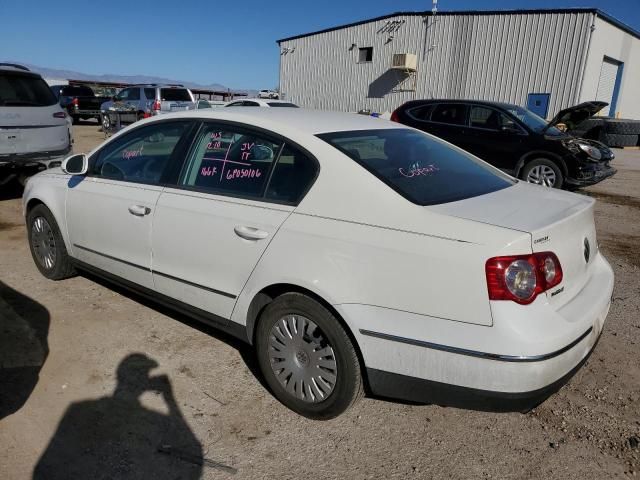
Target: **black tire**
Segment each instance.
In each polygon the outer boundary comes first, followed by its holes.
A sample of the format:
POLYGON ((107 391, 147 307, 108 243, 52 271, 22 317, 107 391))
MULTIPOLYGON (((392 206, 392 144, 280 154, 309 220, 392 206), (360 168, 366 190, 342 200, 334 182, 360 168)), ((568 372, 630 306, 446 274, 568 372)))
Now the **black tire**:
POLYGON ((80 119, 78 116, 74 115, 72 117, 72 124, 74 125, 79 124, 77 123, 81 120, 80 119))
POLYGON ((56 221, 49 209, 45 206, 41 204, 36 206, 27 213, 27 230, 30 249, 34 262, 42 275, 51 280, 60 280, 74 276, 76 272, 68 254, 59 228, 56 221), (52 266, 48 267, 44 265, 38 257, 34 240, 34 224, 38 218, 43 218, 48 223, 51 233, 49 237, 50 244, 55 252, 55 258, 52 266))
POLYGON ((605 133, 609 134, 626 135, 640 135, 640 121, 636 120, 614 119, 608 119, 604 124, 604 129, 605 133))
POLYGON ((552 160, 545 158, 535 158, 525 164, 521 171, 520 177, 521 179, 530 183, 537 183, 528 180, 530 173, 537 167, 548 167, 552 169, 555 175, 555 182, 551 185, 546 185, 552 188, 562 188, 564 181, 564 176, 559 166, 552 160))
POLYGON ((628 135, 618 134, 606 133, 601 136, 601 141, 606 145, 610 147, 616 147, 620 148, 622 147, 637 146, 639 143, 639 135, 628 135))
MULTIPOLYGON (((255 343, 258 362, 263 375, 271 391, 278 400, 292 410, 308 418, 320 420, 326 420, 336 417, 348 409, 363 396, 363 383, 360 364, 356 350, 345 329, 332 313, 317 301, 301 293, 287 293, 278 297, 266 307, 259 319, 256 331, 255 343), (305 317, 315 323, 319 330, 307 338, 324 338, 333 351, 336 368, 335 382, 332 390, 325 399, 315 402, 302 400, 287 391, 285 387, 278 379, 272 368, 269 353, 276 350, 270 346, 270 338, 273 326, 289 315, 305 317)), ((308 367, 299 367, 301 371, 308 367)))

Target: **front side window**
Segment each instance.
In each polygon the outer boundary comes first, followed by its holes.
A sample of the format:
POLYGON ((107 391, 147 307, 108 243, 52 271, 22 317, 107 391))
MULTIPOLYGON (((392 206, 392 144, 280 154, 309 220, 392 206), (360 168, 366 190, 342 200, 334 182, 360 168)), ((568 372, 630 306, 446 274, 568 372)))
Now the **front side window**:
POLYGON ((179 141, 188 126, 188 122, 164 122, 138 128, 108 143, 98 154, 90 169, 90 174, 97 177, 150 184, 157 184, 179 141))
POLYGON ((284 107, 295 108, 299 108, 298 106, 292 103, 286 102, 267 102, 267 104, 271 107, 284 107))
POLYGON ((326 133, 318 136, 354 160, 393 189, 412 202, 421 205, 433 205, 461 200, 489 193, 509 187, 515 183, 507 176, 502 174, 475 157, 436 138, 417 131, 406 129, 382 129, 357 131, 326 133))
POLYGON ((512 130, 520 129, 513 120, 505 115, 494 109, 482 106, 472 106, 470 112, 470 126, 472 127, 498 131, 502 130, 506 127, 512 130))
POLYGON ((180 185, 219 194, 245 197, 262 197, 268 180, 272 164, 280 153, 281 143, 271 141, 253 133, 232 127, 212 124, 206 124, 199 134, 180 181, 180 185))
POLYGON ((544 131, 545 134, 553 136, 561 136, 566 135, 554 126, 549 126, 548 122, 532 112, 531 111, 518 106, 512 105, 506 109, 510 114, 517 118, 529 128, 537 133, 541 133, 544 131))
POLYGON ((119 92, 115 97, 116 101, 123 101, 127 100, 132 89, 127 88, 119 92))
POLYGON ((455 125, 464 125, 466 121, 466 106, 463 104, 438 104, 433 110, 430 121, 455 125))

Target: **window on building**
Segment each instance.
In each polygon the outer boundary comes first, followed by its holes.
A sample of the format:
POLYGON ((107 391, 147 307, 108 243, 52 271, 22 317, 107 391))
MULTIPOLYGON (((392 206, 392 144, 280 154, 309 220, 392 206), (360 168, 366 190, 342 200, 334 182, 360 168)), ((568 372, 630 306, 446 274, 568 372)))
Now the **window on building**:
POLYGON ((359 58, 358 63, 372 62, 373 51, 373 47, 367 47, 363 48, 359 48, 359 58))

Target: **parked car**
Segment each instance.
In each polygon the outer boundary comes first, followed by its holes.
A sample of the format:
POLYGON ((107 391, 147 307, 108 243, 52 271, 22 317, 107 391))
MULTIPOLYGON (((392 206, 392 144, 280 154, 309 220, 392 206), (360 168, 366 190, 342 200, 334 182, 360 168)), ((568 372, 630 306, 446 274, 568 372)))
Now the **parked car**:
POLYGON ((85 120, 94 118, 100 121, 100 109, 102 104, 110 99, 110 97, 102 96, 96 96, 91 87, 80 85, 55 85, 50 87, 53 93, 62 107, 72 119, 74 124, 81 120, 85 120))
POLYGON ((507 103, 470 100, 417 100, 406 103, 393 112, 391 120, 431 133, 477 156, 508 173, 527 182, 557 188, 565 187, 576 188, 595 184, 617 173, 609 163, 615 157, 610 148, 598 141, 572 137, 555 126, 562 124, 563 128, 571 128, 595 114, 608 104, 604 102, 587 102, 562 110, 549 122, 544 120, 527 109, 507 103))
POLYGON ((260 90, 258 93, 258 98, 263 99, 278 99, 279 97, 279 93, 275 91, 266 89, 268 90, 260 90))
POLYGON ((298 106, 290 102, 281 100, 266 100, 258 98, 248 98, 250 99, 237 100, 227 103, 226 107, 237 107, 241 106, 260 107, 287 107, 298 108, 298 106))
MULTIPOLYGON (((120 91, 112 100, 106 102, 101 105, 101 111, 114 110, 136 111, 139 119, 155 115, 196 109, 196 102, 190 90, 180 85, 158 84, 143 84, 130 86, 120 91)), ((104 129, 110 129, 109 116, 102 115, 101 119, 104 129)))
POLYGON ((593 198, 517 181, 474 156, 431 135, 390 122, 354 114, 292 109, 224 109, 180 113, 139 121, 87 154, 68 157, 60 169, 37 175, 28 184, 23 198, 30 248, 37 267, 45 277, 58 280, 85 269, 191 315, 254 345, 261 370, 274 396, 294 411, 312 418, 331 418, 343 412, 361 396, 365 384, 377 395, 477 408, 525 410, 558 389, 585 360, 599 338, 610 305, 614 276, 596 241, 593 198))
POLYGON ((16 178, 24 185, 29 176, 50 166, 58 165, 71 150, 72 136, 70 121, 46 83, 40 75, 21 65, 15 64, 0 63, 0 186, 16 178))
POLYGON ((199 99, 198 101, 197 99, 197 109, 210 108, 218 108, 226 106, 227 102, 226 101, 214 100, 199 99))

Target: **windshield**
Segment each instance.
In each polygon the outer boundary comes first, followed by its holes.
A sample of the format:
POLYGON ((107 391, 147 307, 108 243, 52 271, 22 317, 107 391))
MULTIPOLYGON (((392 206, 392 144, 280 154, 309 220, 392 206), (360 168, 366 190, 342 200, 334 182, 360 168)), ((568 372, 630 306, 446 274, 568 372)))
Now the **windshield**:
MULTIPOLYGON (((517 118, 528 127, 536 133, 543 133, 543 130, 548 126, 548 122, 529 110, 516 106, 510 106, 505 108, 508 112, 517 118)), ((560 130, 550 125, 544 133, 548 135, 557 136, 565 135, 560 130)))
POLYGON ((461 200, 497 191, 513 185, 513 180, 468 153, 432 136, 417 131, 406 129, 381 129, 343 132, 325 133, 318 136, 351 158, 410 201, 420 205, 433 205, 461 200))
POLYGON ((16 72, 2 72, 0 75, 0 106, 50 106, 56 104, 57 100, 53 93, 43 79, 38 76, 16 72))

